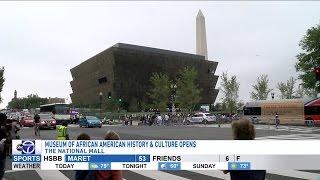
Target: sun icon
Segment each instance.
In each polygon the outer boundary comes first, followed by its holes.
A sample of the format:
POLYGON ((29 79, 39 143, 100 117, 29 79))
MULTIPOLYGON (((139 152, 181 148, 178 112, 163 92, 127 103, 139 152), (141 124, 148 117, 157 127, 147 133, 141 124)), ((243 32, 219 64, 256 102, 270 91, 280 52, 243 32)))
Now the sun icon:
POLYGON ((237 169, 237 164, 236 163, 232 163, 231 165, 231 169, 237 169))

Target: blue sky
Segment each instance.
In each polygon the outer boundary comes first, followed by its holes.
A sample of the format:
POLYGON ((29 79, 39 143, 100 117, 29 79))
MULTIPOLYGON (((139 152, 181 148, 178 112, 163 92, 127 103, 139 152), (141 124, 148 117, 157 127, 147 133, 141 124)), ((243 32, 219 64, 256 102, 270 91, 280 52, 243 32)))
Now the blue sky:
POLYGON ((298 44, 308 28, 320 23, 320 2, 314 1, 309 2, 287 1, 280 2, 276 1, 255 1, 247 2, 243 1, 231 2, 214 1, 196 2, 148 2, 142 1, 134 2, 110 2, 106 1, 86 2, 0 2, 0 65, 6 68, 5 74, 6 80, 2 94, 3 100, 0 107, 5 107, 13 96, 14 90, 18 90, 18 96, 22 97, 32 93, 36 93, 44 97, 62 97, 70 99, 69 95, 72 91, 69 82, 72 80, 69 69, 113 45, 119 42, 134 44, 191 53, 195 53, 195 20, 198 10, 201 9, 206 19, 208 50, 209 60, 219 61, 217 72, 218 76, 225 70, 231 75, 236 75, 240 83, 240 99, 244 101, 250 100, 249 94, 256 79, 261 74, 269 74, 271 88, 275 88, 277 82, 286 81, 290 76, 297 77, 294 65, 296 61, 295 56, 301 51, 298 44))

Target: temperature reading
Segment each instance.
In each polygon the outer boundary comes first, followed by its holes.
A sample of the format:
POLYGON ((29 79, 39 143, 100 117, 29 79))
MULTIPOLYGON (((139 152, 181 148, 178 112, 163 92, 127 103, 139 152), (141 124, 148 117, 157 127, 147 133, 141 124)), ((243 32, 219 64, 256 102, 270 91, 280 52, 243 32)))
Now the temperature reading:
POLYGON ((100 168, 103 169, 105 169, 109 167, 109 164, 106 164, 102 163, 101 165, 100 163, 100 168))
POLYGON ((170 163, 170 168, 173 168, 174 169, 179 167, 179 165, 174 163, 172 163, 171 165, 170 163))
POLYGON ((242 164, 241 162, 240 167, 242 169, 246 169, 248 166, 248 164, 242 164))
POLYGON ((145 162, 147 160, 146 156, 138 156, 138 161, 141 162, 145 162))

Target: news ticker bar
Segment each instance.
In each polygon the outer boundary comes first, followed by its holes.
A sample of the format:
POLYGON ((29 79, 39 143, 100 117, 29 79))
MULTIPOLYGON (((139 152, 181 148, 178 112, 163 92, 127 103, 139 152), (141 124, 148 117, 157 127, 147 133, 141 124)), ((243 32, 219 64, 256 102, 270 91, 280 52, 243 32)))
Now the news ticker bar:
POLYGON ((12 170, 30 169, 57 170, 107 170, 150 170, 241 170, 264 169, 269 170, 290 169, 313 170, 319 169, 320 155, 166 155, 160 154, 162 155, 63 155, 52 155, 48 156, 44 155, 13 155, 12 170), (146 159, 135 160, 136 156, 146 159), (88 160, 82 160, 83 158, 88 160))
MULTIPOLYGON (((106 141, 102 140, 86 141, 76 141, 72 140, 66 141, 42 140, 14 140, 12 144, 13 153, 12 166, 12 170, 38 169, 45 170, 247 170, 262 169, 269 170, 290 169, 313 170, 319 169, 320 156, 319 152, 312 154, 313 150, 305 154, 301 152, 297 154, 293 154, 287 149, 289 153, 285 154, 282 153, 276 154, 270 149, 277 149, 282 147, 276 146, 271 146, 277 148, 268 148, 270 153, 261 154, 262 149, 256 153, 249 154, 240 152, 249 147, 241 146, 230 151, 226 149, 224 152, 218 153, 213 149, 208 149, 218 145, 225 145, 230 148, 230 144, 238 141, 217 141, 203 141, 173 140, 167 141, 163 140, 119 141, 106 141), (207 149, 205 151, 198 151, 203 148, 207 149)), ((300 142, 291 141, 299 150, 300 142)), ((256 141, 244 141, 243 146, 247 143, 255 144, 256 141)), ((320 142, 320 141, 313 141, 313 149, 315 144, 320 142)), ((216 148, 221 150, 221 147, 216 148)))

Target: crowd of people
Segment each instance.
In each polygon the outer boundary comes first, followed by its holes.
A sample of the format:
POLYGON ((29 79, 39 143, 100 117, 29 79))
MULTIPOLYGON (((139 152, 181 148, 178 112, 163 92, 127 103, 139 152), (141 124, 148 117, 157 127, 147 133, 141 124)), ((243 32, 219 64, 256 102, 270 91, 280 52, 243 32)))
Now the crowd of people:
POLYGON ((172 121, 173 115, 168 113, 166 114, 160 115, 162 114, 158 114, 154 113, 156 114, 150 115, 151 114, 141 116, 140 119, 139 125, 150 125, 148 126, 155 125, 170 125, 172 121))

